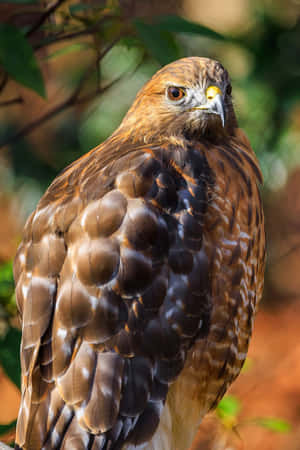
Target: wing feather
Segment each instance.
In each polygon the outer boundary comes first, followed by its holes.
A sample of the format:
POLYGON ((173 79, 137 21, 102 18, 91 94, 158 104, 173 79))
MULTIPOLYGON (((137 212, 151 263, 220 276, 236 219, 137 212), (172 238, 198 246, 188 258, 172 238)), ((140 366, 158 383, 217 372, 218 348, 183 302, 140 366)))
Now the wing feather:
POLYGON ((19 250, 15 264, 18 304, 23 319, 22 364, 23 376, 22 403, 17 432, 17 443, 25 449, 46 448, 119 448, 126 442, 138 445, 150 439, 158 425, 170 383, 175 380, 183 368, 187 352, 196 337, 209 328, 210 294, 208 268, 202 248, 202 233, 209 192, 213 184, 213 178, 203 152, 193 148, 163 146, 128 150, 108 166, 103 166, 102 152, 89 154, 66 170, 53 182, 27 224, 24 241, 19 250))

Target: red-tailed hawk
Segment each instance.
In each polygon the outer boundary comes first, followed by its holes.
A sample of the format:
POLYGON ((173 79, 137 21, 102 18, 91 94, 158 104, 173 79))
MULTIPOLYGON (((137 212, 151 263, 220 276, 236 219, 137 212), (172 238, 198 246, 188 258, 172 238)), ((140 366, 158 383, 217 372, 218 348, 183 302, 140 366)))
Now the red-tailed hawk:
POLYGON ((17 428, 17 448, 32 450, 39 449, 110 449, 185 450, 189 448, 202 417, 217 404, 239 372, 246 356, 256 308, 262 292, 265 255, 264 220, 258 185, 263 180, 256 158, 245 135, 238 127, 232 104, 230 79, 220 63, 206 58, 191 57, 176 61, 158 71, 142 89, 118 129, 102 144, 66 168, 53 182, 28 220, 14 264, 17 302, 22 319, 22 399, 17 428))

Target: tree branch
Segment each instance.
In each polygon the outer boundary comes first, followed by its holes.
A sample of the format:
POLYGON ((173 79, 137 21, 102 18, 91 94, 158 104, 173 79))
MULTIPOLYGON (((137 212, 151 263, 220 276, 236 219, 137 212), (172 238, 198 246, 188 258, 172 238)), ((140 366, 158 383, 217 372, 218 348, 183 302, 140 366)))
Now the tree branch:
POLYGON ((269 266, 272 267, 276 265, 282 261, 282 259, 289 257, 290 255, 296 251, 299 251, 300 249, 300 242, 298 242, 291 247, 285 252, 278 257, 272 262, 269 263, 269 266))
POLYGON ((4 142, 0 143, 0 148, 7 145, 11 144, 15 142, 19 139, 29 134, 41 125, 60 113, 65 110, 69 108, 78 102, 83 103, 81 102, 89 100, 96 95, 98 95, 108 89, 115 81, 104 87, 90 93, 81 99, 78 98, 86 82, 90 77, 92 72, 102 59, 120 39, 122 36, 121 34, 112 42, 101 52, 93 63, 87 68, 77 86, 70 96, 46 113, 36 120, 26 125, 22 128, 15 134, 12 136, 7 138, 4 142))
POLYGON ((57 0, 54 4, 47 9, 40 17, 34 25, 27 31, 26 36, 27 37, 29 37, 36 32, 47 19, 51 14, 55 12, 55 10, 66 0, 57 0))
POLYGON ((50 40, 39 43, 33 46, 34 50, 38 50, 47 46, 60 42, 73 39, 82 36, 93 34, 98 31, 99 27, 108 19, 112 19, 116 17, 113 15, 107 15, 101 18, 101 19, 90 26, 84 29, 70 33, 60 36, 55 36, 50 38, 50 40))
POLYGON ((10 106, 11 105, 23 103, 23 101, 24 101, 22 97, 18 97, 5 101, 0 102, 0 107, 10 106))

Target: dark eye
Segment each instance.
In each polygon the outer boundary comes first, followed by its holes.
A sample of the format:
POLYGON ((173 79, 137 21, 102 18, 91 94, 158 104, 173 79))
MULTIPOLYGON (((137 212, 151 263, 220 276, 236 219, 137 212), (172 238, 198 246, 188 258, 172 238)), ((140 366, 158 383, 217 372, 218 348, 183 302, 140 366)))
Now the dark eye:
POLYGON ((175 101, 182 99, 186 94, 184 89, 180 87, 176 87, 172 86, 167 88, 167 95, 170 100, 175 101))
POLYGON ((229 85, 227 85, 226 92, 227 95, 231 95, 232 91, 232 87, 229 83, 229 85))

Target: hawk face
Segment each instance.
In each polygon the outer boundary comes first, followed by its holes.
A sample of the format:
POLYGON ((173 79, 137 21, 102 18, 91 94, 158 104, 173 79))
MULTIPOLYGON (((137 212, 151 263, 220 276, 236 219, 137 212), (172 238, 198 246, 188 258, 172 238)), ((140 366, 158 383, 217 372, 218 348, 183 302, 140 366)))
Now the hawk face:
POLYGON ((161 139, 163 130, 164 136, 183 137, 188 139, 207 138, 215 140, 231 133, 236 121, 233 109, 231 95, 231 86, 228 73, 219 62, 204 58, 195 57, 178 60, 164 67, 158 72, 152 78, 139 93, 133 105, 123 121, 121 128, 143 129, 144 141, 148 143, 154 140, 161 139))

